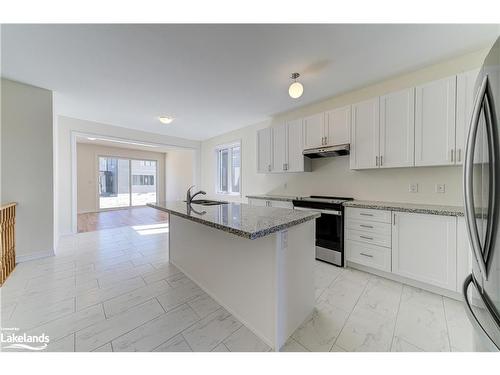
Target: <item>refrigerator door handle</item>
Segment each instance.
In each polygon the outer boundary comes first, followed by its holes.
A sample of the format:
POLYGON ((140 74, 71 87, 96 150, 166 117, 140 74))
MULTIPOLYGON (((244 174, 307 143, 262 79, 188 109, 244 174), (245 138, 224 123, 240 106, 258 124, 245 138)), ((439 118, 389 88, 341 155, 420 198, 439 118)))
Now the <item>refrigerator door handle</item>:
POLYGON ((465 215, 470 240, 473 254, 478 264, 481 273, 484 279, 487 279, 487 275, 486 264, 482 254, 474 207, 473 184, 473 173, 475 144, 479 123, 481 110, 483 109, 483 104, 488 84, 488 77, 486 75, 482 82, 474 104, 469 132, 466 145, 464 161, 464 177, 465 215))

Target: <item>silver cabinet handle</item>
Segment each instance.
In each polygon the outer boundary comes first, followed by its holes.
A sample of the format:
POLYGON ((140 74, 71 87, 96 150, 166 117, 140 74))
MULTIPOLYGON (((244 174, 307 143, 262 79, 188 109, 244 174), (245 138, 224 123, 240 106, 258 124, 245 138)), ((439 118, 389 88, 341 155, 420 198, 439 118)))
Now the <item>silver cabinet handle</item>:
POLYGON ((454 162, 454 149, 451 149, 451 162, 454 162))
POLYGON ((461 148, 459 148, 458 151, 458 160, 460 163, 461 159, 461 148))
POLYGON ((359 212, 359 215, 364 216, 368 216, 373 217, 374 215, 369 213, 365 213, 361 212, 360 214, 359 212))
POLYGON ((360 253, 360 255, 371 258, 373 258, 373 255, 368 254, 364 253, 360 253))
POLYGON ((358 237, 369 240, 373 240, 373 237, 369 237, 361 235, 358 237))
POLYGON ((383 164, 383 157, 384 156, 380 155, 379 160, 380 162, 380 166, 384 165, 383 164))
POLYGON ((367 228, 373 228, 373 226, 369 225, 360 224, 360 227, 367 228))
POLYGON ((268 170, 270 173, 271 169, 271 165, 268 165, 268 170))
POLYGON ((288 170, 289 168, 288 163, 285 163, 285 170, 288 170))
POLYGON ((284 162, 282 167, 283 171, 285 171, 286 170, 286 166, 284 162))
POLYGON ((379 166, 379 158, 377 155, 375 159, 376 159, 376 166, 379 166))
POLYGON ((396 213, 393 213, 393 226, 396 226, 396 213))

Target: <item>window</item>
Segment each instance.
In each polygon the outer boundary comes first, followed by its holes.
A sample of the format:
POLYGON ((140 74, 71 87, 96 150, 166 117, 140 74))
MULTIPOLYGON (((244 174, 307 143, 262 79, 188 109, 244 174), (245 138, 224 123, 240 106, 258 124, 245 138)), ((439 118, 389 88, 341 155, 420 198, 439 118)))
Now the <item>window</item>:
POLYGON ((154 185, 154 176, 152 175, 133 175, 132 178, 132 185, 154 185))
POLYGON ((239 195, 241 187, 240 185, 241 179, 241 147, 240 142, 227 145, 216 147, 217 173, 217 185, 216 187, 217 193, 239 195))

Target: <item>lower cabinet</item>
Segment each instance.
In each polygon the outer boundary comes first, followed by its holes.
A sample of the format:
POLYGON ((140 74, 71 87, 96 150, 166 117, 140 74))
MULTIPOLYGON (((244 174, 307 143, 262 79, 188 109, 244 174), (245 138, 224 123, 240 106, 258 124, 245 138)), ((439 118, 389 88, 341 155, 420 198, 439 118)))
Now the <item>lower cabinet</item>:
POLYGON ((450 216, 429 215, 397 212, 393 212, 392 244, 392 272, 398 275, 454 291, 457 289, 457 218, 450 216))
POLYGON ((467 231, 466 225, 464 217, 458 217, 457 220, 457 292, 461 292, 464 281, 467 276, 471 273, 472 269, 472 250, 470 246, 467 231))
POLYGON ((351 240, 346 240, 345 243, 346 259, 351 262, 357 263, 366 266, 382 270, 382 271, 391 272, 391 249, 389 248, 351 240))

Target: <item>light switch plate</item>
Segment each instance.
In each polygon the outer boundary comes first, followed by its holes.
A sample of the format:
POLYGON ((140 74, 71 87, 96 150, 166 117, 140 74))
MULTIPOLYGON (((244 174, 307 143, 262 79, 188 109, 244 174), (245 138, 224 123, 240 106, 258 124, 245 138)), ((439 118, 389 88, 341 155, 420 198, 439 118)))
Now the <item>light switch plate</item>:
POLYGON ((413 193, 417 193, 418 191, 418 183, 410 183, 409 186, 409 192, 413 193))
POLYGON ((445 193, 445 184, 436 184, 435 187, 435 192, 438 193, 445 193))

